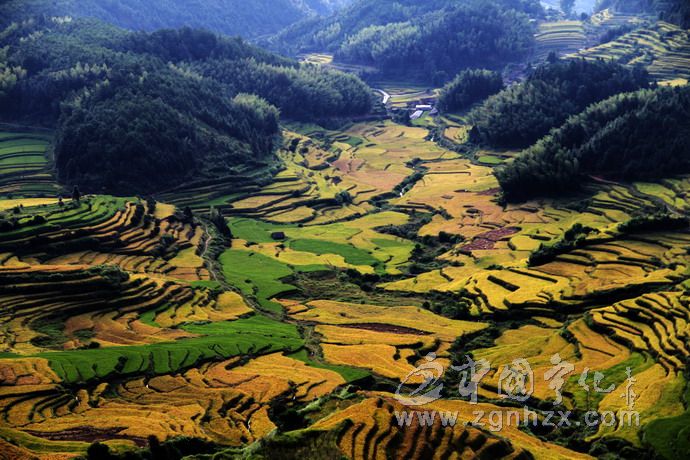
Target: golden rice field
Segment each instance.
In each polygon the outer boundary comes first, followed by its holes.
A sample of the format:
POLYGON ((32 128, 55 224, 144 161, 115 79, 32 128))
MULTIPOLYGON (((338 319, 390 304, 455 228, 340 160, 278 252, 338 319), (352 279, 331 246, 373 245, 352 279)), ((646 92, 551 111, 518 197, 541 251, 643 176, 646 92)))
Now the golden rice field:
MULTIPOLYGON (((77 202, 29 193, 0 199, 0 218, 13 222, 0 233, 0 458, 72 459, 98 440, 119 451, 146 446, 150 435, 164 441, 185 435, 211 442, 222 455, 251 455, 271 445, 287 449, 295 439, 323 444, 346 458, 472 458, 545 459, 592 458, 607 443, 641 458, 659 448, 653 441, 670 435, 681 447, 687 414, 687 372, 690 314, 690 233, 686 227, 620 226, 655 210, 686 216, 690 179, 683 176, 654 183, 619 184, 593 179, 581 196, 503 205, 493 168, 515 154, 481 149, 465 155, 440 148, 427 128, 376 121, 353 123, 334 131, 303 124, 286 124, 279 168, 271 181, 247 181, 241 185, 201 183, 160 195, 156 204, 132 197, 86 196, 77 202), (574 366, 564 382, 562 408, 580 419, 588 408, 620 414, 627 408, 624 390, 628 377, 633 377, 641 426, 601 425, 579 432, 556 429, 535 433, 510 424, 500 429, 477 422, 476 410, 507 416, 513 408, 499 390, 501 372, 517 358, 527 358, 536 377, 530 409, 553 407, 554 389, 544 377, 552 368, 555 355, 574 366), (402 428, 396 416, 408 409, 395 398, 395 389, 412 390, 426 382, 417 369, 432 360, 446 369, 469 356, 492 364, 478 386, 478 405, 454 395, 415 409, 457 414, 456 425, 426 424, 414 417, 402 428), (616 386, 609 394, 588 394, 577 381, 584 372, 604 374, 603 384, 616 386), (208 217, 211 206, 222 212, 233 238, 223 237, 208 217), (571 245, 565 235, 585 225, 571 245)), ((542 26, 541 46, 575 51, 588 27, 576 21, 542 26)), ((385 87, 396 106, 436 94, 423 88, 385 87)), ((465 149, 469 126, 452 122, 442 135, 465 149)), ((456 376, 446 373, 445 392, 457 388, 456 376)), ((662 32, 681 41, 682 32, 665 28, 662 32)), ((600 16, 600 28, 614 19, 600 16)), ((632 36, 643 40, 646 28, 632 36)))

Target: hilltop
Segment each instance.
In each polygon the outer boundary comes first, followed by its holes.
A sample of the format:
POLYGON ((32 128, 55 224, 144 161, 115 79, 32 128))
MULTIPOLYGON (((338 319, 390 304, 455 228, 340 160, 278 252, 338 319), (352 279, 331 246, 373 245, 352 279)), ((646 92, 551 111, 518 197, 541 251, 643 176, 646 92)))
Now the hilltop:
MULTIPOLYGON (((136 0, 127 0, 115 2, 105 2, 97 0, 60 0, 56 1, 36 0, 10 0, 0 4, 0 18, 8 18, 20 19, 42 14, 61 16, 96 18, 115 25, 133 30, 151 31, 163 28, 191 27, 208 29, 228 35, 239 35, 243 37, 254 37, 267 34, 275 33, 281 29, 306 18, 318 15, 328 15, 348 4, 351 0, 210 0, 187 2, 176 2, 172 0, 155 0, 143 2, 136 0)), ((6 25, 1 19, 0 26, 6 25)))

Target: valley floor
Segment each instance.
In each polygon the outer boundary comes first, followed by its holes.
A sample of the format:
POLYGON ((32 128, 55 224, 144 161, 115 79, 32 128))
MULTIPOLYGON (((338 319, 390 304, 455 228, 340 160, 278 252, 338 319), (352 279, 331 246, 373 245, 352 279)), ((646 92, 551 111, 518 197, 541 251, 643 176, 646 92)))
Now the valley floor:
POLYGON ((278 153, 286 166, 272 184, 244 191, 170 192, 158 201, 90 195, 75 200, 27 197, 43 172, 34 158, 43 146, 42 136, 9 132, 2 135, 4 154, 12 164, 3 176, 7 196, 0 204, 9 227, 0 234, 0 285, 2 358, 0 362, 0 449, 12 458, 69 458, 85 452, 91 441, 105 441, 114 451, 147 445, 147 438, 197 437, 231 449, 227 455, 242 455, 240 449, 281 430, 304 429, 295 433, 306 450, 324 445, 351 458, 415 458, 469 456, 559 458, 586 458, 592 447, 644 452, 651 448, 669 459, 687 451, 684 400, 690 302, 688 295, 690 231, 681 225, 638 218, 658 211, 687 214, 690 178, 679 177, 658 183, 618 184, 595 179, 578 197, 502 206, 492 168, 512 159, 514 152, 462 151, 466 127, 457 121, 428 118, 426 127, 405 127, 388 121, 354 124, 338 132, 301 124, 285 127, 285 147, 278 153), (577 429, 560 426, 529 430, 522 426, 481 423, 476 414, 490 414, 496 420, 517 409, 552 410, 558 387, 563 397, 556 410, 572 411, 572 423, 583 423, 587 410, 611 415, 614 420, 577 429), (486 367, 478 380, 477 403, 458 394, 459 373, 449 368, 466 363, 469 356, 486 367), (528 362, 530 398, 522 403, 505 397, 506 372, 528 362), (440 399, 410 408, 401 397, 423 384, 430 368, 443 386, 440 399), (428 422, 409 411, 433 411, 458 417, 454 427, 428 422), (211 206, 224 212, 233 237, 230 242, 207 217, 211 206), (627 384, 634 381, 633 405, 640 418, 639 426, 625 423, 627 384), (567 370, 559 387, 548 376, 561 362, 567 370), (563 243, 568 230, 582 233, 576 244, 563 243), (398 422, 402 412, 413 414, 408 426, 398 422), (188 205, 193 215, 174 211, 188 205), (26 173, 11 175, 26 163, 26 173))

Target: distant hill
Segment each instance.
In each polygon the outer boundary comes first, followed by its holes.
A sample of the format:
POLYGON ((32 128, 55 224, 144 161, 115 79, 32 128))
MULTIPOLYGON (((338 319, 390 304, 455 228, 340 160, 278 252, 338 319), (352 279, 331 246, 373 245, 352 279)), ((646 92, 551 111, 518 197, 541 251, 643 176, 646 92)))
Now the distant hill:
MULTIPOLYGON (((588 14, 592 13, 596 4, 596 0, 576 0, 573 10, 576 14, 584 13, 588 14)), ((547 8, 553 8, 551 9, 561 10, 560 0, 542 0, 542 4, 547 8)))
POLYGON ((119 0, 115 1, 97 0, 9 0, 0 2, 0 27, 9 18, 29 17, 39 14, 58 16, 89 17, 96 18, 124 28, 150 31, 162 28, 176 28, 186 26, 197 28, 204 28, 228 35, 238 35, 249 38, 267 34, 272 34, 296 22, 315 15, 329 15, 350 3, 351 0, 156 0, 119 0))
POLYGON ((537 0, 469 0, 461 2, 450 0, 360 0, 328 18, 315 18, 300 22, 265 40, 261 44, 281 53, 291 55, 307 52, 332 52, 337 62, 377 67, 384 76, 403 76, 428 81, 448 81, 457 71, 471 67, 500 67, 509 62, 518 61, 530 52, 534 42, 534 28, 530 20, 544 16, 543 8, 537 0))

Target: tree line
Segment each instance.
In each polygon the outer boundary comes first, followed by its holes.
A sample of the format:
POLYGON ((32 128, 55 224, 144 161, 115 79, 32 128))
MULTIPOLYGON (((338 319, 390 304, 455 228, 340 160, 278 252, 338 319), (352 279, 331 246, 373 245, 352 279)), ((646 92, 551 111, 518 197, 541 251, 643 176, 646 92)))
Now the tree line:
POLYGON ((589 175, 601 176, 612 179, 628 180, 651 179, 690 172, 690 86, 674 88, 663 87, 616 95, 590 107, 581 113, 572 117, 562 126, 519 155, 515 161, 496 173, 506 198, 510 200, 520 200, 537 196, 573 192, 589 175))
POLYGON ((472 140, 500 148, 526 148, 547 134, 550 130, 563 124, 569 116, 579 113, 591 104, 602 100, 619 93, 633 91, 650 86, 649 77, 645 70, 638 68, 630 69, 608 61, 589 61, 578 59, 558 61, 552 57, 551 62, 539 67, 532 72, 524 82, 512 86, 489 98, 469 115, 475 126, 472 133, 472 140))
POLYGON ((420 79, 441 81, 460 70, 469 67, 502 67, 505 63, 517 61, 527 55, 534 45, 533 28, 528 16, 518 11, 500 6, 490 1, 465 3, 450 9, 444 9, 404 22, 370 26, 347 38, 335 54, 337 60, 350 63, 374 65, 385 75, 417 75, 420 79))
POLYGON ((57 16, 61 17, 96 18, 114 25, 133 30, 142 30, 151 31, 164 28, 177 28, 183 26, 202 28, 229 35, 238 35, 249 38, 277 32, 286 26, 314 15, 328 15, 344 5, 345 0, 207 0, 194 2, 173 0, 119 0, 115 1, 93 0, 4 0, 0 5, 0 27, 4 26, 7 20, 22 20, 39 15, 57 16))

